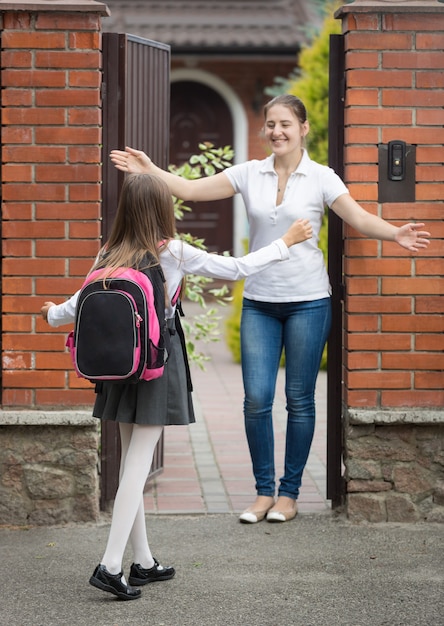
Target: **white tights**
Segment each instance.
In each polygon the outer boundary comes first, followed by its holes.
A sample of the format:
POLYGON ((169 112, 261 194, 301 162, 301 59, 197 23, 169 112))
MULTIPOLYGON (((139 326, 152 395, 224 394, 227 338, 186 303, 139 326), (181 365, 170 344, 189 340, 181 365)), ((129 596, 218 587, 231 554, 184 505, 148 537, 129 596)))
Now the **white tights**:
POLYGON ((106 548, 101 562, 111 574, 121 573, 122 567, 122 561, 128 540, 130 540, 133 553, 133 560, 144 568, 150 568, 155 564, 149 546, 147 537, 143 497, 143 491, 151 466, 155 447, 162 432, 163 426, 155 426, 120 423, 121 457, 119 484, 114 504, 110 530, 106 548))

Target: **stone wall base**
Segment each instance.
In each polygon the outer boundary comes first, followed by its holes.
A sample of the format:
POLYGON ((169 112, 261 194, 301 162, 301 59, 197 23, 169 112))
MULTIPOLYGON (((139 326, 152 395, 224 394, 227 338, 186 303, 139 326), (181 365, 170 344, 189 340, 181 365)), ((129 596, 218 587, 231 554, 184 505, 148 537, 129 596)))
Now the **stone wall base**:
POLYGON ((47 525, 71 522, 84 522, 97 520, 99 516, 99 461, 98 454, 100 421, 91 417, 90 412, 74 411, 0 411, 0 524, 25 525, 47 525))
POLYGON ((411 522, 424 521, 444 523, 444 414, 439 411, 417 411, 411 414, 407 411, 391 411, 349 410, 346 418, 345 433, 345 475, 347 486, 346 511, 349 519, 358 522, 411 522))

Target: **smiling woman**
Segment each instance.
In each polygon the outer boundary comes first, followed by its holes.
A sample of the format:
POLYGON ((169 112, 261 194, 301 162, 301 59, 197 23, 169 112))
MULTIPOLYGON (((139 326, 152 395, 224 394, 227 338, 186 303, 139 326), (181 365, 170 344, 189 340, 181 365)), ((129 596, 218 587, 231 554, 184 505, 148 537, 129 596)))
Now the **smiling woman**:
POLYGON ((314 390, 324 346, 330 330, 331 317, 329 280, 322 252, 318 245, 325 206, 329 206, 344 220, 366 236, 395 242, 412 253, 427 247, 429 233, 422 230, 424 224, 409 224, 397 227, 366 211, 350 196, 345 185, 332 169, 311 160, 303 144, 310 129, 305 107, 298 97, 283 94, 271 100, 264 108, 264 135, 271 153, 265 160, 254 160, 235 165, 209 178, 185 180, 157 167, 146 154, 133 148, 112 151, 111 158, 117 168, 126 172, 148 172, 156 174, 167 183, 172 194, 185 200, 213 200, 241 194, 247 211, 250 229, 249 247, 253 252, 282 235, 295 218, 308 219, 313 229, 313 237, 292 248, 289 261, 247 278, 245 282, 241 329, 241 358, 245 397, 244 404, 245 426, 256 484, 257 497, 254 502, 240 517, 241 522, 256 523, 265 518, 270 522, 285 522, 295 517, 302 476, 311 445, 315 422, 314 390), (284 474, 276 491, 272 413, 277 375, 283 349, 285 353, 287 410, 288 416, 284 474))

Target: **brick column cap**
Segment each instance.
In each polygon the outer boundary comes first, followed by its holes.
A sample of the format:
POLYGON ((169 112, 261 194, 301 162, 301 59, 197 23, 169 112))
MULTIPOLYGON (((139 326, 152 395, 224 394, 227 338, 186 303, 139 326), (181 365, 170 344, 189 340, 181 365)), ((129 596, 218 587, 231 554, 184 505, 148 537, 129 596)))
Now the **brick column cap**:
POLYGON ((354 0, 344 5, 337 10, 334 15, 337 18, 349 13, 429 13, 444 12, 444 0, 354 0))
POLYGON ((0 0, 0 11, 27 11, 32 12, 36 11, 71 12, 92 12, 104 15, 110 15, 110 12, 106 4, 95 0, 54 0, 51 2, 47 0, 35 0, 28 2, 21 2, 17 0, 13 1, 0 0))

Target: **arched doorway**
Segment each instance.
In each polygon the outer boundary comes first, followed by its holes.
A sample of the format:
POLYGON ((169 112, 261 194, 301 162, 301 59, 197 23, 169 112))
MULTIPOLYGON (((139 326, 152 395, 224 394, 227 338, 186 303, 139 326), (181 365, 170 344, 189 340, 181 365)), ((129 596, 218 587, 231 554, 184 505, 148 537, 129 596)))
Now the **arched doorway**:
MULTIPOLYGON (((212 88, 201 83, 189 81, 179 81, 171 83, 170 147, 170 162, 176 165, 181 165, 192 155, 199 152, 198 144, 202 142, 211 142, 217 147, 233 144, 233 123, 229 108, 221 96, 212 88)), ((203 238, 210 252, 233 251, 233 203, 232 199, 206 203, 187 203, 192 209, 192 213, 186 213, 183 221, 178 223, 178 231, 189 232, 196 237, 203 238)))

